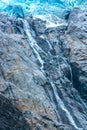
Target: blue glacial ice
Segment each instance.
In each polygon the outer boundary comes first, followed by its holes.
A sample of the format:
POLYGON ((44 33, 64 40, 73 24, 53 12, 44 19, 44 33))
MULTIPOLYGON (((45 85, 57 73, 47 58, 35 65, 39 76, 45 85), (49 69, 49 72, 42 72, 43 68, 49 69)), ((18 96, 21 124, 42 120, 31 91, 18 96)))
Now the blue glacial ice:
POLYGON ((14 16, 23 18, 24 16, 35 15, 33 16, 39 15, 46 14, 46 15, 50 13, 51 14, 61 15, 61 13, 65 10, 72 9, 70 8, 81 6, 87 6, 86 1, 87 0, 0 0, 0 10, 1 12, 6 14, 9 15, 14 15, 14 16))

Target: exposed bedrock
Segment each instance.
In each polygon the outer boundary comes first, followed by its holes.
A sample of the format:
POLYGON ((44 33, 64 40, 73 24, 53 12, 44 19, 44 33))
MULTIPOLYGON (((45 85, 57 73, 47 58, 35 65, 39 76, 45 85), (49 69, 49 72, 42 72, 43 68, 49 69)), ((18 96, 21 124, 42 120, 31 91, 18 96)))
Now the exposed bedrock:
POLYGON ((21 111, 19 111, 17 107, 14 105, 13 104, 11 100, 9 100, 6 98, 1 94, 0 95, 0 130, 29 130, 30 129, 29 125, 24 118, 21 111))
POLYGON ((63 44, 62 44, 64 48, 64 53, 68 59, 70 64, 72 68, 73 76, 74 87, 78 90, 82 98, 86 100, 85 101, 87 100, 87 10, 82 10, 84 11, 77 9, 79 8, 77 8, 72 11, 71 11, 68 22, 68 28, 64 37, 64 38, 63 40, 61 37, 63 44))
MULTIPOLYGON (((10 106, 14 109, 17 107, 17 111, 21 111, 21 115, 23 120, 18 122, 22 130, 22 127, 19 122, 23 123, 23 130, 62 130, 87 130, 87 108, 86 104, 87 94, 86 96, 87 88, 87 80, 86 76, 87 68, 87 50, 86 46, 87 40, 86 42, 87 34, 87 17, 86 10, 75 9, 70 12, 68 20, 66 25, 55 27, 46 28, 46 22, 39 19, 35 19, 31 17, 28 17, 24 19, 17 19, 12 17, 8 17, 1 15, 0 20, 0 90, 1 96, 0 100, 4 98, 6 102, 11 102, 10 106), (30 125, 26 127, 26 121, 30 125)), ((6 107, 7 111, 3 117, 3 119, 1 113, 0 114, 1 119, 5 120, 5 115, 12 111, 6 107)), ((11 130, 15 124, 14 117, 15 116, 13 113, 12 120, 12 124, 13 123, 11 130)), ((0 108, 4 113, 5 106, 1 106, 0 108)), ((20 120, 17 117, 16 120, 20 120)), ((17 127, 16 130, 20 130, 17 127)), ((8 124, 8 120, 6 119, 6 120, 8 124)))

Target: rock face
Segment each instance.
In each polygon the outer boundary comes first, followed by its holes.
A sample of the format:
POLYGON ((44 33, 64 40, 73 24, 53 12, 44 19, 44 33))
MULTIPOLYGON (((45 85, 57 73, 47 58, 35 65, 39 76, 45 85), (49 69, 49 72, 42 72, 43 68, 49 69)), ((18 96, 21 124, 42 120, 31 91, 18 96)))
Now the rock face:
POLYGON ((68 57, 69 61, 70 65, 71 64, 73 75, 74 87, 78 90, 81 95, 81 97, 85 99, 86 101, 87 99, 87 93, 86 95, 87 91, 87 65, 86 67, 87 63, 87 10, 83 10, 83 11, 78 9, 74 9, 70 14, 69 19, 69 23, 67 32, 65 38, 66 40, 63 42, 64 44, 63 43, 65 56, 68 52, 68 56, 65 57, 68 57))
POLYGON ((0 95, 0 130, 13 130, 11 129, 16 130, 26 130, 24 129, 29 130, 30 128, 28 123, 26 123, 26 121, 23 116, 21 112, 15 107, 16 106, 12 104, 11 100, 9 100, 6 98, 1 94, 0 95))
POLYGON ((86 103, 87 97, 86 93, 87 89, 86 85, 87 81, 86 75, 87 69, 86 65, 87 61, 86 41, 87 35, 87 17, 86 10, 75 9, 70 12, 69 17, 67 22, 68 24, 67 26, 63 26, 46 28, 46 22, 39 19, 33 19, 32 17, 28 17, 24 19, 17 19, 12 17, 8 17, 1 15, 0 18, 0 94, 0 100, 1 104, 0 111, 0 124, 3 124, 2 130, 8 129, 19 130, 59 130, 63 129, 64 130, 87 130, 87 108, 86 103), (7 120, 10 112, 12 120, 7 120), (16 121, 18 127, 14 127, 16 121), (6 102, 6 106, 4 106, 4 101, 6 102), (6 125, 4 122, 7 122, 7 127, 6 125), (15 115, 17 120, 15 121, 15 115), (13 124, 10 126, 11 122, 13 124))

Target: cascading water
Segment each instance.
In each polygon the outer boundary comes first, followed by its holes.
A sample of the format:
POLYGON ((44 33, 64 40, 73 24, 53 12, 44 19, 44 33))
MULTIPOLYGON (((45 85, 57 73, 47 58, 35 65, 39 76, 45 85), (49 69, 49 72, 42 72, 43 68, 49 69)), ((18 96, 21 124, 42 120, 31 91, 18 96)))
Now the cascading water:
POLYGON ((53 90, 54 95, 56 99, 57 103, 60 107, 66 114, 71 124, 72 125, 77 129, 81 130, 80 129, 79 127, 78 129, 78 127, 73 119, 73 118, 69 112, 66 108, 63 102, 59 96, 58 95, 55 84, 50 80, 51 86, 53 90))
POLYGON ((43 66, 44 62, 41 57, 39 53, 40 51, 44 52, 43 51, 36 43, 36 42, 33 37, 32 37, 30 28, 28 23, 27 20, 25 20, 23 21, 24 25, 24 29, 28 39, 30 45, 32 49, 35 54, 37 59, 38 59, 39 62, 41 67, 40 67, 43 72, 43 66), (38 51, 39 51, 39 52, 38 53, 38 51))
MULTIPOLYGON (((36 59, 36 60, 35 62, 38 64, 39 63, 39 65, 38 65, 42 73, 45 75, 46 78, 47 78, 48 86, 49 88, 44 88, 44 90, 46 89, 47 90, 48 96, 50 100, 51 107, 52 106, 55 112, 58 122, 60 122, 65 124, 72 125, 76 130, 80 130, 82 128, 82 125, 78 125, 78 123, 79 121, 75 122, 75 120, 78 120, 79 119, 69 111, 69 109, 62 98, 61 97, 59 91, 63 91, 63 93, 66 93, 66 95, 69 95, 67 94, 68 92, 65 92, 65 89, 67 88, 67 86, 72 85, 71 87, 73 88, 73 75, 72 75, 72 69, 71 69, 71 66, 68 64, 67 59, 64 56, 59 53, 59 54, 55 54, 53 55, 51 54, 52 49, 54 51, 54 47, 53 47, 54 45, 51 44, 49 39, 45 33, 44 34, 40 34, 41 36, 39 38, 44 38, 46 40, 46 44, 48 47, 50 49, 48 51, 45 51, 45 49, 41 48, 42 45, 40 46, 37 44, 37 40, 35 39, 36 38, 36 34, 35 34, 35 37, 32 35, 32 30, 35 31, 36 31, 30 28, 30 26, 27 19, 26 19, 27 16, 31 16, 32 15, 34 18, 38 17, 39 18, 43 19, 44 21, 46 21, 48 24, 53 22, 54 24, 52 24, 52 26, 49 25, 49 26, 46 26, 47 29, 51 27, 61 26, 60 25, 67 25, 66 20, 65 19, 63 19, 62 15, 65 11, 69 10, 74 7, 83 6, 85 7, 87 4, 86 0, 2 0, 2 1, 0 1, 0 10, 2 13, 5 13, 6 15, 12 15, 12 16, 15 16, 22 21, 24 31, 27 38, 28 43, 36 59), (59 60, 63 61, 64 64, 66 64, 67 67, 66 67, 69 73, 69 79, 67 75, 64 75, 64 74, 61 68, 61 63, 59 60), (63 116, 60 115, 63 115, 61 113, 63 113, 65 117, 65 119, 63 119, 63 116), (66 88, 63 88, 63 85, 66 85, 66 88), (60 90, 60 86, 62 87, 63 90, 60 90), (66 82, 68 81, 69 85, 67 85, 67 83, 66 82), (56 80, 59 80, 57 81, 57 85, 56 85, 56 80), (85 6, 84 6, 84 3, 85 3, 85 6), (55 79, 55 77, 57 78, 55 79), (63 78, 66 78, 66 79, 63 78), (59 88, 59 91, 58 91, 59 88), (67 79, 67 81, 66 80, 67 79)), ((79 99, 80 102, 83 103, 83 105, 86 110, 86 107, 82 100, 79 99)), ((68 100, 66 101, 68 105, 68 100)), ((57 40, 58 40, 58 37, 57 37, 57 40)))
MULTIPOLYGON (((39 47, 37 43, 34 39, 31 33, 30 27, 29 26, 29 22, 28 24, 27 20, 25 20, 23 21, 24 25, 24 29, 27 36, 28 42, 36 57, 41 65, 40 69, 41 69, 42 72, 44 72, 44 74, 48 73, 47 79, 48 77, 48 81, 50 84, 50 86, 52 90, 52 92, 51 94, 49 90, 47 90, 47 91, 51 100, 51 104, 55 112, 58 119, 58 121, 62 122, 66 124, 68 119, 69 124, 73 126, 78 130, 83 130, 81 129, 83 128, 79 127, 78 126, 75 122, 71 114, 67 109, 62 100, 59 96, 58 91, 57 93, 57 89, 54 82, 53 81, 50 76, 51 74, 49 70, 51 69, 49 68, 46 70, 44 70, 44 63, 46 63, 45 59, 44 61, 41 55, 40 56, 40 52, 45 54, 48 58, 53 57, 49 52, 50 51, 46 52, 45 53, 42 49, 42 48, 39 47), (57 109, 59 110, 57 111, 63 112, 65 114, 66 118, 67 119, 63 121, 63 119, 61 119, 61 114, 57 112, 56 108, 57 109), (56 100, 56 103, 53 101, 56 100), (54 103, 55 105, 55 106, 53 105, 54 103)), ((71 69, 65 58, 61 56, 56 56, 56 59, 60 58, 58 57, 62 58, 62 59, 68 66, 68 68, 70 72, 71 78, 71 83, 72 81, 72 74, 71 69)), ((56 66, 58 68, 56 68, 58 73, 60 77, 62 76, 62 72, 60 66, 60 62, 59 65, 57 60, 58 67, 56 66)), ((54 60, 50 61, 54 64, 55 61, 54 60)), ((48 45, 51 43, 47 40, 48 45)), ((50 48, 51 49, 53 49, 51 45, 50 48)))

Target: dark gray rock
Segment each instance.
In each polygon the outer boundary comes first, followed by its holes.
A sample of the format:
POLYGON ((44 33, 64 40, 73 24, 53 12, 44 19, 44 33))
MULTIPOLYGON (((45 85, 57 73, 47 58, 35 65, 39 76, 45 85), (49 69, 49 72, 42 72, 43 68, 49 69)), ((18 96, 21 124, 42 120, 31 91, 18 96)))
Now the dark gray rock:
POLYGON ((26 121, 23 116, 21 111, 12 103, 14 101, 10 100, 9 100, 1 94, 0 95, 0 130, 31 130, 28 123, 26 121))
POLYGON ((87 99, 87 84, 86 86, 87 82, 87 39, 86 41, 87 37, 87 10, 81 10, 77 8, 73 10, 72 10, 70 14, 68 22, 69 22, 67 31, 64 39, 62 39, 64 44, 63 43, 64 47, 64 52, 65 54, 68 58, 72 68, 73 76, 74 85, 77 90, 78 90, 82 97, 82 98, 87 99))
POLYGON ((3 16, 0 20, 0 91, 5 97, 7 101, 11 99, 14 103, 14 107, 15 105, 22 113, 22 115, 29 125, 31 130, 62 130, 60 129, 67 130, 87 130, 87 107, 80 95, 85 97, 86 83, 86 55, 86 21, 80 25, 81 16, 85 18, 86 11, 82 11, 78 9, 73 9, 70 13, 68 21, 68 26, 63 26, 48 28, 46 28, 45 22, 39 19, 33 19, 33 17, 28 18, 24 19, 18 19, 10 17, 3 16), (7 20, 11 24, 9 27, 7 24, 7 20), (83 31, 84 37, 80 36, 83 31), (79 13, 77 18, 75 12, 79 13))

